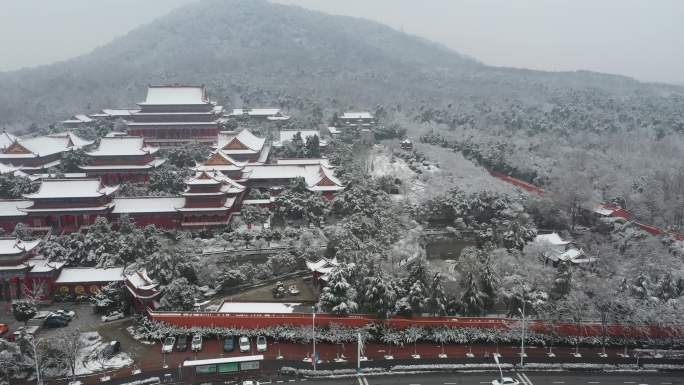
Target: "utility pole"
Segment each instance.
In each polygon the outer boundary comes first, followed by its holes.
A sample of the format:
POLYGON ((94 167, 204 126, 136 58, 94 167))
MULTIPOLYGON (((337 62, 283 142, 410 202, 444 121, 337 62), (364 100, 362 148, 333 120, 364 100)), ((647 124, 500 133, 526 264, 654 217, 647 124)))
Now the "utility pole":
POLYGON ((358 333, 357 342, 357 373, 361 373, 361 367, 360 369, 361 360, 362 344, 361 335, 362 334, 358 333))

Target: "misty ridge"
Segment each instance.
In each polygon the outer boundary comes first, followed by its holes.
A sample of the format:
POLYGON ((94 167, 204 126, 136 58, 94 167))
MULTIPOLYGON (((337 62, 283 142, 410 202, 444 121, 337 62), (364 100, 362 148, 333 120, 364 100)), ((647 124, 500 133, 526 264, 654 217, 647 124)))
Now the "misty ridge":
POLYGON ((78 113, 90 113, 109 107, 129 107, 143 99, 147 84, 205 84, 212 99, 229 108, 268 106, 280 107, 293 116, 309 114, 313 109, 322 110, 325 117, 346 109, 383 109, 389 123, 399 124, 415 137, 430 133, 433 142, 453 142, 451 147, 474 147, 479 160, 544 186, 556 180, 560 185, 576 182, 578 172, 588 183, 573 183, 588 188, 583 198, 598 202, 618 198, 627 200, 629 206, 656 224, 681 226, 683 178, 679 165, 684 133, 684 86, 643 83, 626 77, 588 72, 546 72, 488 66, 440 45, 367 20, 329 15, 292 6, 272 4, 265 1, 207 0, 183 8, 125 35, 89 54, 62 63, 0 74, 0 125, 11 131, 25 132, 31 125, 35 129, 78 113))

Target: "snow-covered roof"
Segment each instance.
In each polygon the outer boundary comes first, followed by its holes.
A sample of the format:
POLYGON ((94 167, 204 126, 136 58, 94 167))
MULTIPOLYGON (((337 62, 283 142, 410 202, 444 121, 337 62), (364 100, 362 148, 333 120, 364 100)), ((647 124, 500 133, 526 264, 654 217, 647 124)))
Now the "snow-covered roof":
POLYGON ((18 217, 27 216, 26 212, 20 210, 32 206, 33 202, 29 200, 2 200, 0 203, 0 217, 18 217))
POLYGON ((582 249, 581 249, 572 248, 558 255, 557 259, 561 261, 570 261, 575 259, 583 255, 584 255, 584 253, 582 249))
POLYGON ((7 131, 3 131, 0 135, 0 149, 2 149, 8 146, 14 142, 18 140, 19 139, 15 136, 6 132, 7 131))
POLYGON ((0 158, 34 158, 40 156, 46 156, 84 147, 94 142, 85 140, 70 132, 65 133, 53 134, 20 140, 16 143, 28 151, 28 153, 16 153, 0 154, 0 158))
POLYGON ((255 153, 261 151, 265 142, 265 138, 259 138, 246 129, 245 129, 236 134, 234 131, 225 131, 219 132, 217 140, 218 145, 218 149, 222 149, 227 154, 236 153, 239 151, 246 151, 244 150, 237 150, 225 148, 235 140, 242 144, 251 153, 255 153))
POLYGON ((53 179, 58 178, 65 179, 63 178, 69 179, 78 178, 82 179, 87 177, 87 173, 42 173, 38 174, 33 174, 27 175, 31 181, 35 181, 45 179, 53 179))
POLYGON ((330 272, 335 266, 339 266, 336 258, 330 259, 326 258, 322 258, 314 262, 306 261, 306 266, 310 271, 315 272, 326 274, 330 272))
POLYGON ((207 104, 205 89, 203 86, 189 86, 171 85, 169 86, 153 85, 148 87, 146 101, 138 105, 184 105, 207 104))
POLYGON ((330 126, 329 125, 328 130, 332 136, 333 135, 340 134, 341 132, 341 130, 336 127, 332 126, 330 126))
POLYGON ((373 119, 373 115, 369 112, 361 111, 363 112, 347 112, 343 113, 340 117, 342 119, 373 119))
POLYGON ((185 199, 181 197, 138 197, 134 198, 115 198, 111 201, 114 205, 113 214, 124 214, 147 213, 169 213, 176 212, 176 209, 182 207, 185 203, 185 199))
POLYGON ((206 161, 202 164, 197 164, 194 168, 194 170, 201 171, 210 171, 214 170, 219 171, 237 171, 243 169, 247 162, 240 162, 234 159, 227 154, 222 150, 214 150, 211 154, 206 161))
POLYGON ((159 284, 150 278, 144 269, 125 276, 129 284, 134 288, 138 290, 152 290, 156 288, 159 284))
POLYGON ((99 147, 93 151, 86 153, 90 156, 139 156, 157 153, 158 148, 154 147, 145 146, 143 137, 134 136, 116 136, 114 137, 106 137, 101 139, 99 147))
POLYGON ((17 238, 13 237, 7 237, 5 238, 0 238, 0 255, 13 255, 26 253, 31 251, 35 248, 41 243, 41 239, 30 241, 23 241, 17 238))
POLYGON ((242 356, 219 358, 196 360, 189 360, 183 361, 183 367, 190 367, 208 365, 212 365, 226 363, 248 362, 259 361, 263 361, 264 357, 263 355, 252 355, 248 356, 242 356))
POLYGON ((605 216, 611 216, 615 209, 610 208, 602 206, 601 206, 594 208, 592 211, 600 215, 605 216))
POLYGON ((25 261, 31 268, 31 273, 48 273, 57 270, 61 269, 65 264, 65 262, 53 262, 41 257, 35 257, 25 261))
POLYGON ((72 117, 72 118, 62 121, 62 123, 89 123, 93 121, 94 120, 87 115, 83 114, 77 114, 72 117))
POLYGON ((306 306, 302 303, 296 302, 289 303, 283 302, 224 302, 219 309, 218 312, 223 313, 272 313, 276 314, 301 312, 305 311, 308 306, 306 306))
POLYGON ((122 117, 129 116, 133 113, 139 111, 139 109, 104 109, 103 108, 102 113, 103 114, 114 117, 122 117))
POLYGON ((255 116, 264 117, 273 116, 279 114, 281 110, 278 108, 255 108, 251 109, 233 109, 231 115, 232 116, 241 116, 245 114, 245 113, 250 116, 255 116))
MULTIPOLYGON (((214 194, 218 195, 222 193, 233 194, 237 194, 244 191, 246 187, 236 182, 224 174, 218 171, 198 171, 195 175, 186 181, 187 186, 200 185, 214 185, 221 184, 220 192, 214 194)), ((202 193, 204 192, 196 193, 190 192, 191 188, 189 187, 181 194, 185 196, 198 195, 210 195, 213 193, 202 193)))
MULTIPOLYGON (((116 164, 94 165, 85 165, 79 166, 80 169, 85 170, 147 170, 158 167, 165 163, 167 159, 159 159, 155 158, 144 164, 116 164)), ((83 176, 87 176, 84 173, 83 176)))
POLYGON ((334 176, 331 169, 318 163, 312 164, 261 164, 247 165, 244 170, 244 178, 251 180, 287 179, 304 178, 308 188, 313 191, 337 191, 343 189, 343 185, 339 179, 334 176), (327 180, 331 182, 334 186, 326 186, 320 182, 327 180))
POLYGON ((71 148, 78 149, 88 146, 94 143, 94 141, 84 139, 73 133, 69 131, 53 134, 49 134, 48 137, 65 139, 72 144, 71 148))
POLYGON ((562 246, 567 245, 571 243, 570 241, 565 241, 556 233, 552 233, 548 234, 541 234, 536 236, 534 242, 545 243, 555 246, 562 246))
POLYGON ((60 274, 56 281, 57 284, 78 283, 87 283, 91 282, 96 283, 107 282, 124 281, 124 267, 100 268, 88 268, 80 267, 78 268, 63 268, 60 274))
POLYGON ((282 159, 283 158, 276 160, 276 164, 281 165, 321 165, 325 167, 331 168, 332 167, 329 162, 327 158, 298 158, 286 159, 288 158, 282 159))
POLYGON ((11 174, 15 176, 19 176, 28 177, 28 174, 27 174, 22 171, 21 172, 21 167, 14 166, 1 163, 0 164, 0 175, 5 174, 11 174))
POLYGON ((102 186, 100 179, 93 179, 86 178, 82 179, 48 179, 42 180, 39 190, 35 193, 23 195, 28 199, 66 198, 93 198, 110 195, 116 191, 119 186, 102 186))

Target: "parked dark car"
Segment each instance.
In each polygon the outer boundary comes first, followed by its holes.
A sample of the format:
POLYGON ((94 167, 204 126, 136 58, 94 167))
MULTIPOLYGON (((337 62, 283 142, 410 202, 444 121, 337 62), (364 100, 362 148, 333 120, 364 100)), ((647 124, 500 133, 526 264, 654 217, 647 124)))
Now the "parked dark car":
POLYGON ((102 353, 103 357, 108 358, 108 359, 120 352, 120 348, 121 346, 120 342, 115 340, 116 341, 111 341, 102 351, 102 353))
POLYGON ((188 336, 186 335, 181 335, 177 337, 176 350, 179 351, 187 351, 188 347, 188 336))
POLYGON ((63 327, 67 326, 69 322, 65 319, 60 317, 53 317, 46 319, 43 324, 43 327, 48 328, 56 328, 63 327))
POLYGON ((223 347, 224 352, 231 352, 234 350, 235 346, 235 340, 233 336, 232 336, 224 338, 223 347))

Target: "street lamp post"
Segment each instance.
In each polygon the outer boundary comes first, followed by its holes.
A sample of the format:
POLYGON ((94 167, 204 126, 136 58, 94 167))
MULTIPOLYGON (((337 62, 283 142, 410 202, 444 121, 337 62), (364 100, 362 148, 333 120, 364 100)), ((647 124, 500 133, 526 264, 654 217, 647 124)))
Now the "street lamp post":
POLYGON ((317 361, 316 354, 316 350, 315 329, 315 321, 316 311, 315 306, 312 306, 312 336, 313 354, 312 356, 313 370, 316 371, 317 361))
POLYGON ((519 310, 522 317, 521 338, 521 344, 520 363, 521 367, 524 366, 524 362, 525 352, 524 348, 525 336, 525 305, 523 300, 523 305, 522 309, 517 309, 519 310))

